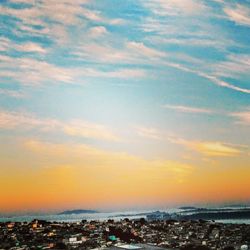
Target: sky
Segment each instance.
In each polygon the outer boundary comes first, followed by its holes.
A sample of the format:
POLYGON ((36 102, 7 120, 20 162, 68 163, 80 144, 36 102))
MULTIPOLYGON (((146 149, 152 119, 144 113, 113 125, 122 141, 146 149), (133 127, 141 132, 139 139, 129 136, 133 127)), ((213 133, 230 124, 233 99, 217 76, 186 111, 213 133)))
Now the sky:
POLYGON ((185 204, 215 204, 244 203, 250 201, 250 47, 250 3, 246 0, 105 0, 0 0, 0 190, 1 212, 26 211, 49 211, 79 208, 106 210, 120 210, 174 207, 185 204))

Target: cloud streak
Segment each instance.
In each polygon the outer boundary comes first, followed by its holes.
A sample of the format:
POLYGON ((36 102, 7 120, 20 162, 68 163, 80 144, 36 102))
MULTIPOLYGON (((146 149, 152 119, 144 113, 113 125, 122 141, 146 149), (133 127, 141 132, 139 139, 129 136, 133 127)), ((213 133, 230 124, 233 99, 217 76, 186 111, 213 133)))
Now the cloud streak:
POLYGON ((177 144, 185 146, 187 148, 209 157, 233 157, 238 156, 241 154, 241 150, 237 147, 236 146, 232 146, 232 144, 225 143, 218 141, 191 141, 185 140, 181 138, 171 138, 170 141, 177 144))
POLYGON ((37 130, 41 132, 61 132, 69 136, 88 138, 95 139, 110 141, 120 141, 119 137, 112 133, 109 129, 102 125, 81 120, 72 120, 67 122, 63 122, 55 119, 40 119, 33 116, 29 114, 23 114, 15 112, 11 112, 1 111, 0 114, 0 128, 7 130, 14 130, 18 131, 20 130, 29 131, 33 129, 37 130))
POLYGON ((185 113, 202 114, 212 114, 213 112, 212 110, 201 108, 187 106, 177 105, 163 105, 163 108, 175 110, 175 111, 185 113))
POLYGON ((120 68, 112 71, 102 70, 97 69, 99 68, 79 67, 62 67, 39 59, 35 59, 27 57, 20 58, 16 58, 8 56, 0 56, 1 61, 0 66, 3 69, 0 74, 0 77, 4 78, 8 77, 23 85, 27 85, 38 86, 42 84, 46 84, 50 83, 57 84, 61 83, 72 84, 78 83, 84 84, 86 77, 101 78, 115 78, 120 79, 139 78, 143 78, 147 76, 147 72, 144 70, 139 68, 135 69, 129 68, 120 68))
POLYGON ((0 39, 0 51, 5 52, 9 51, 14 50, 21 52, 28 53, 35 53, 44 54, 48 51, 37 43, 30 42, 22 43, 14 43, 10 40, 6 38, 2 37, 0 39))
POLYGON ((0 89, 0 95, 3 95, 15 98, 24 98, 26 97, 24 93, 20 91, 5 89, 0 89))
POLYGON ((201 15, 207 8, 207 7, 202 1, 190 0, 171 0, 167 1, 161 0, 154 0, 150 1, 146 0, 147 1, 143 1, 143 3, 147 8, 151 9, 154 14, 164 16, 169 16, 167 15, 174 16, 179 14, 190 15, 201 15))
POLYGON ((135 126, 135 130, 138 136, 150 139, 158 140, 162 140, 163 136, 161 134, 158 130, 154 128, 150 128, 141 126, 137 126, 136 128, 135 126))
POLYGON ((239 4, 235 4, 237 5, 227 6, 224 9, 225 14, 227 15, 229 19, 239 25, 241 25, 250 26, 250 8, 244 5, 239 4))
POLYGON ((239 112, 235 112, 230 114, 229 115, 237 119, 237 123, 244 125, 246 125, 250 126, 250 108, 249 108, 244 111, 239 112))
MULTIPOLYGON (((247 152, 244 151, 249 148, 247 147, 249 146, 222 142, 220 141, 212 141, 192 140, 188 140, 175 135, 171 135, 163 131, 159 131, 159 130, 154 128, 140 127, 136 127, 135 130, 138 136, 153 140, 167 141, 171 143, 183 146, 187 149, 198 153, 207 157, 237 157, 247 152)), ((248 115, 244 114, 244 118, 248 120, 248 115)))

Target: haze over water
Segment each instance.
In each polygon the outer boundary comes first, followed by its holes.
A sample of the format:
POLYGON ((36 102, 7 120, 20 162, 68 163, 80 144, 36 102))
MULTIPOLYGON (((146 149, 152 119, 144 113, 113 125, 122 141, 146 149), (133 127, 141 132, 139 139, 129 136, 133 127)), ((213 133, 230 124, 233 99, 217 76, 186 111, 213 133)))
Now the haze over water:
MULTIPOLYGON (((107 212, 99 211, 85 212, 77 210, 69 210, 58 213, 37 213, 11 214, 7 214, 0 216, 0 222, 6 222, 10 221, 17 222, 30 222, 36 220, 44 220, 54 222, 81 222, 82 220, 86 220, 90 221, 94 220, 103 221, 107 221, 110 219, 116 221, 124 220, 125 219, 136 220, 144 218, 150 222, 150 217, 146 216, 157 212, 166 213, 174 216, 177 214, 193 214, 198 212, 200 208, 193 210, 184 209, 180 208, 169 208, 167 209, 163 209, 141 210, 119 211, 107 212)), ((209 209, 202 212, 208 212, 211 208, 210 213, 216 213, 224 211, 238 211, 239 213, 248 207, 233 207, 227 206, 229 207, 220 207, 206 208, 209 209), (217 212, 213 211, 214 208, 217 212)), ((215 221, 224 223, 243 224, 241 223, 250 224, 250 219, 246 217, 239 219, 233 219, 228 216, 227 215, 227 219, 217 219, 212 221, 215 221)), ((176 219, 176 217, 172 217, 172 219, 177 220, 182 220, 180 219, 176 219)))

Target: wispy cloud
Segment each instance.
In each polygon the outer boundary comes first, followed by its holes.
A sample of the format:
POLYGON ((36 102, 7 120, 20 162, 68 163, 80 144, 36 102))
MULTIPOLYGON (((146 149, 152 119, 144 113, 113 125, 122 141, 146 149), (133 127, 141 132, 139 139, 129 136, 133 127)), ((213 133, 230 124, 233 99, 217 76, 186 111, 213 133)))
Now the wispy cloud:
POLYGON ((11 32, 17 36, 25 39, 39 36, 61 46, 67 44, 72 46, 74 44, 71 38, 70 38, 72 30, 84 30, 86 37, 86 30, 89 23, 98 23, 98 26, 94 30, 91 27, 92 35, 97 35, 104 32, 105 27, 101 25, 112 25, 114 26, 124 24, 123 20, 119 18, 110 18, 104 15, 98 10, 94 10, 93 8, 89 8, 90 1, 86 0, 79 0, 73 1, 64 0, 59 2, 54 0, 50 1, 44 0, 38 2, 32 1, 25 1, 13 0, 10 2, 18 4, 21 8, 15 8, 11 5, 7 3, 0 6, 0 14, 6 16, 16 18, 12 22, 12 28, 11 32), (20 5, 20 4, 25 3, 25 5, 20 5))
POLYGON ((250 108, 249 108, 244 111, 231 113, 230 116, 231 116, 237 119, 237 123, 239 123, 245 125, 250 125, 250 108))
MULTIPOLYGON (((74 2, 66 0, 58 2, 53 0, 49 1, 43 0, 38 3, 31 1, 28 2, 29 6, 19 9, 8 7, 1 7, 1 13, 7 14, 15 17, 23 21, 23 23, 30 24, 45 25, 44 18, 46 18, 54 22, 68 25, 72 25, 79 24, 82 18, 86 18, 95 21, 106 21, 98 12, 89 10, 86 5, 89 1, 85 0, 75 1, 74 2)), ((16 2, 21 3, 21 1, 11 1, 16 2)))
POLYGON ((128 47, 131 51, 130 50, 131 55, 135 53, 135 54, 140 55, 144 57, 152 59, 161 57, 165 57, 166 55, 166 53, 164 52, 162 52, 156 49, 151 48, 145 45, 144 43, 140 42, 135 42, 131 41, 127 43, 127 49, 128 47))
POLYGON ((0 37, 0 51, 6 52, 8 51, 15 50, 20 52, 29 53, 38 53, 43 54, 47 52, 48 51, 37 43, 32 42, 20 43, 15 43, 12 41, 4 37, 0 37))
POLYGON ((116 46, 111 43, 103 42, 102 44, 95 42, 90 42, 77 47, 73 54, 79 57, 79 59, 83 58, 85 60, 96 63, 103 63, 103 62, 111 64, 115 63, 123 65, 129 64, 130 65, 147 65, 157 61, 157 63, 161 63, 161 59, 162 59, 168 55, 164 52, 159 50, 148 46, 141 42, 129 41, 124 41, 120 44, 120 48, 116 46))
POLYGON ((6 89, 0 89, 0 95, 3 95, 15 98, 25 98, 25 94, 21 91, 12 90, 6 89))
POLYGON ((206 156, 225 157, 230 157, 237 156, 241 154, 241 152, 240 148, 231 144, 226 143, 217 141, 191 141, 180 138, 174 138, 174 137, 170 139, 172 143, 176 143, 177 144, 182 145, 188 148, 206 156))
MULTIPOLYGON (((219 86, 232 89, 244 93, 250 93, 250 90, 220 79, 219 68, 212 73, 205 69, 200 69, 200 65, 193 62, 202 60, 186 55, 192 61, 182 60, 186 54, 184 52, 182 58, 175 53, 163 49, 162 45, 173 44, 184 47, 191 45, 198 47, 203 46, 224 49, 228 46, 236 46, 234 42, 220 34, 220 30, 216 30, 215 34, 210 36, 212 27, 202 19, 198 22, 193 23, 190 17, 204 13, 211 13, 211 7, 203 1, 190 0, 166 1, 158 0, 139 2, 151 13, 160 15, 143 16, 144 24, 140 23, 138 27, 145 26, 141 30, 141 39, 133 39, 113 31, 108 26, 123 24, 123 19, 107 17, 100 11, 90 8, 90 1, 81 0, 72 2, 67 0, 58 3, 54 1, 41 1, 37 5, 32 1, 18 9, 6 4, 1 7, 1 13, 16 18, 16 25, 13 25, 13 33, 24 38, 38 35, 51 41, 54 45, 49 49, 45 46, 29 40, 22 43, 15 43, 4 37, 0 46, 1 51, 8 49, 20 51, 24 53, 36 53, 44 56, 49 50, 53 51, 56 42, 63 47, 67 45, 70 49, 66 56, 79 65, 73 69, 68 67, 62 67, 51 62, 46 57, 42 60, 19 58, 15 62, 18 66, 15 75, 11 67, 3 67, 4 75, 24 84, 33 84, 49 81, 69 83, 76 82, 82 83, 84 77, 101 77, 122 78, 145 77, 145 71, 138 69, 145 65, 154 67, 155 65, 172 67, 182 71, 191 73, 206 79, 219 86), (180 14, 184 15, 190 23, 190 27, 184 22, 169 22, 165 16, 175 17, 180 14), (122 65, 123 69, 104 71, 97 69, 98 65, 104 63, 112 68, 114 64, 122 65), (74 32, 79 33, 81 29, 85 34, 80 35, 76 41, 70 37, 73 27, 74 32), (177 35, 183 30, 183 37, 177 35), (127 68, 136 65, 137 69, 127 68), (221 35, 218 40, 216 34, 221 35), (158 46, 160 40, 162 46, 158 46), (78 66, 84 64, 83 68, 78 66), (152 33, 148 37, 148 32, 152 33)), ((214 66, 220 64, 212 62, 214 66)), ((202 64, 207 66, 207 61, 202 64)))
POLYGON ((208 48, 213 48, 224 51, 227 47, 234 46, 238 46, 234 41, 227 39, 223 39, 215 40, 214 38, 210 37, 202 37, 202 35, 198 36, 196 34, 196 36, 191 34, 188 36, 180 38, 178 36, 177 31, 171 36, 173 37, 150 36, 149 35, 148 40, 157 44, 163 45, 167 45, 182 46, 188 47, 203 48, 201 47, 208 48))
POLYGON ((46 49, 45 49, 39 45, 35 43, 28 42, 28 43, 16 45, 15 48, 16 50, 24 52, 33 52, 42 53, 46 53, 46 49))
POLYGON ((218 86, 227 88, 232 89, 236 91, 249 94, 250 93, 250 89, 240 87, 226 81, 222 80, 216 76, 216 73, 208 73, 204 70, 196 69, 198 65, 192 68, 180 62, 180 63, 173 62, 170 57, 170 54, 160 50, 146 46, 144 43, 131 41, 130 42, 126 42, 122 48, 115 48, 107 44, 101 46, 96 43, 86 44, 78 48, 73 54, 80 57, 96 63, 98 62, 101 63, 105 62, 108 63, 131 64, 142 65, 153 65, 155 64, 175 68, 181 71, 191 73, 208 80, 218 86))
POLYGON ((190 0, 172 0, 168 1, 160 0, 155 0, 151 1, 145 0, 147 1, 143 1, 143 4, 154 12, 155 14, 160 15, 168 16, 181 14, 188 15, 197 15, 195 14, 201 15, 201 13, 207 9, 207 7, 202 1, 190 0))
POLYGON ((203 114, 212 114, 213 112, 212 110, 201 108, 187 106, 177 105, 163 105, 164 108, 170 109, 180 112, 186 113, 203 114))
POLYGON ((52 83, 56 84, 61 83, 70 83, 72 84, 76 82, 83 84, 85 83, 84 79, 87 77, 94 77, 98 78, 102 77, 109 78, 142 78, 147 75, 147 71, 137 68, 138 69, 125 68, 117 69, 112 71, 102 70, 97 68, 81 67, 63 67, 52 64, 42 60, 25 57, 21 58, 18 58, 0 55, 1 63, 0 61, 0 66, 3 70, 1 71, 0 76, 4 78, 7 77, 12 79, 24 85, 28 85, 37 86, 41 84, 52 83))
POLYGON ((238 156, 242 154, 245 154, 248 147, 247 145, 240 145, 231 143, 227 143, 219 141, 214 141, 192 140, 188 140, 172 134, 161 131, 155 128, 141 127, 138 126, 134 128, 138 136, 146 138, 153 140, 159 140, 167 142, 167 141, 171 143, 183 146, 188 149, 208 157, 231 157, 238 156))
POLYGON ((96 69, 90 68, 85 68, 81 69, 78 69, 79 73, 77 73, 81 76, 86 77, 95 77, 114 78, 118 78, 116 79, 123 78, 127 79, 132 78, 142 78, 148 76, 147 72, 146 71, 142 69, 130 68, 123 68, 112 71, 101 71, 96 69))
POLYGON ((160 132, 156 129, 155 128, 151 128, 140 126, 136 126, 135 129, 136 133, 141 137, 152 139, 159 140, 161 140, 163 137, 160 132))
POLYGON ((63 132, 64 132, 69 135, 81 137, 92 138, 105 140, 112 141, 119 141, 120 139, 119 137, 114 134, 109 129, 102 125, 98 124, 91 123, 86 121, 77 120, 73 120, 68 123, 62 123, 61 125, 63 132))
POLYGON ((97 38, 98 36, 98 38, 103 36, 107 34, 108 33, 107 29, 103 26, 95 26, 91 28, 90 28, 89 32, 89 36, 92 37, 97 38))
POLYGON ((215 76, 211 75, 207 75, 207 74, 200 73, 199 75, 200 75, 204 77, 209 80, 210 80, 214 83, 219 86, 224 87, 240 92, 248 94, 250 94, 250 89, 239 87, 233 84, 226 81, 220 79, 215 76))
POLYGON ((3 69, 1 77, 7 76, 25 85, 38 85, 46 81, 64 82, 69 83, 74 79, 74 70, 72 70, 60 67, 41 60, 30 58, 17 58, 6 56, 1 56, 1 61, 0 65, 3 69))
POLYGON ((22 130, 27 131, 33 129, 38 130, 42 132, 56 132, 58 131, 70 136, 82 137, 87 138, 97 139, 111 141, 116 141, 121 140, 107 128, 103 125, 90 122, 82 120, 72 120, 65 122, 54 119, 44 119, 38 118, 32 115, 24 113, 25 114, 15 112, 11 112, 1 111, 0 114, 0 128, 10 130, 16 129, 17 131, 22 130))
POLYGON ((165 65, 168 67, 172 67, 180 70, 186 72, 192 73, 198 76, 208 80, 212 83, 218 86, 227 88, 240 92, 248 94, 250 94, 250 89, 241 87, 238 87, 237 85, 227 82, 229 81, 221 80, 221 79, 217 77, 215 73, 208 73, 195 69, 188 68, 187 66, 177 63, 166 62, 165 65))
POLYGON ((189 147, 205 155, 210 156, 236 156, 240 154, 241 152, 239 149, 223 143, 221 142, 200 142, 198 143, 194 143, 188 144, 188 148, 189 147))
POLYGON ((250 9, 248 6, 239 4, 234 5, 226 6, 224 9, 224 11, 230 20, 236 23, 236 24, 250 26, 250 9))
POLYGON ((249 76, 250 59, 250 55, 248 54, 229 54, 226 60, 222 62, 215 64, 214 69, 215 67, 215 73, 217 76, 230 77, 238 77, 243 75, 248 76, 249 76))
MULTIPOLYGON (((219 1, 221 5, 220 10, 221 14, 213 12, 214 7, 207 2, 203 1, 194 1, 190 0, 182 1, 166 1, 156 0, 154 1, 146 1, 144 5, 148 10, 156 15, 146 16, 143 23, 140 28, 149 35, 145 38, 152 43, 150 44, 167 47, 172 51, 172 46, 177 47, 182 51, 187 51, 187 47, 191 47, 195 50, 199 50, 203 47, 210 49, 215 49, 228 55, 228 50, 233 47, 238 48, 244 47, 244 45, 237 41, 237 42, 228 35, 224 31, 219 25, 221 18, 225 18, 223 12, 223 8, 230 8, 234 11, 232 4, 223 1, 219 1), (210 25, 209 18, 216 18, 216 25, 210 25), (202 14, 202 17, 198 18, 194 23, 193 16, 202 14), (184 22, 174 17, 177 15, 181 15, 184 22)), ((171 53, 168 53, 168 59, 164 58, 164 62, 162 64, 187 72, 198 75, 198 76, 206 79, 218 86, 231 89, 240 92, 249 94, 250 90, 246 87, 241 87, 220 78, 223 75, 219 75, 220 70, 213 65, 220 65, 220 60, 214 59, 210 61, 206 59, 201 59, 202 63, 184 62, 176 57, 173 52, 173 57, 171 57, 171 53), (210 70, 214 67, 214 72, 210 70)))

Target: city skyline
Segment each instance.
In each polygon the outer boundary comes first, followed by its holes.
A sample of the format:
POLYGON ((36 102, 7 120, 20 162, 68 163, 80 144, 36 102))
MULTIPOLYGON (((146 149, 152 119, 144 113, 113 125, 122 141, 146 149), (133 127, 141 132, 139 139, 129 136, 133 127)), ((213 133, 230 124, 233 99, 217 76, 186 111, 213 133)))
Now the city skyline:
POLYGON ((62 210, 70 208, 90 208, 100 210, 114 210, 136 208, 171 207, 183 204, 218 204, 250 201, 250 48, 249 44, 250 28, 250 5, 248 1, 200 0, 149 0, 127 1, 65 0, 6 0, 0 2, 0 80, 0 212, 54 210, 62 210))

